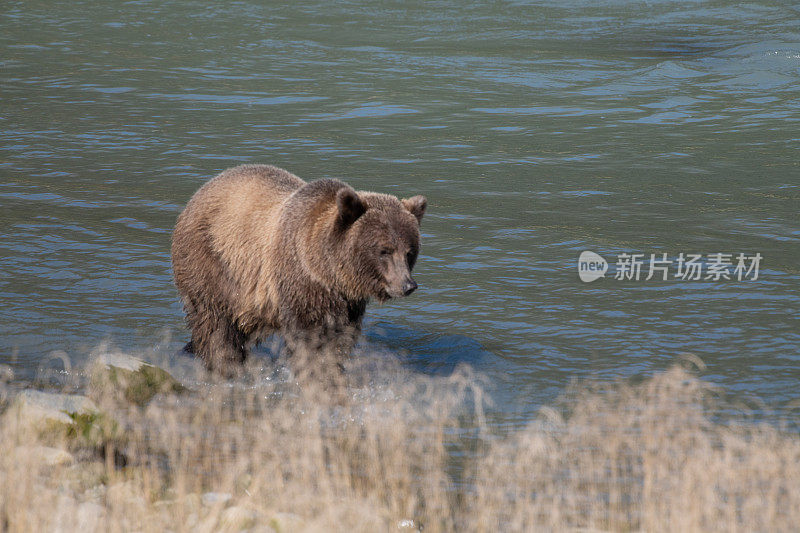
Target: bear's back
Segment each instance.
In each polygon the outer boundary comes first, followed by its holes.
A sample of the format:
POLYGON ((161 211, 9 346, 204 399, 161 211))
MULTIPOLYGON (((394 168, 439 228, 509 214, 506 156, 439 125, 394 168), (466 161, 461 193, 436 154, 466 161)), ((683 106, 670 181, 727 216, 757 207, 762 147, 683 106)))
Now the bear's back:
POLYGON ((201 187, 190 200, 177 222, 173 244, 173 266, 177 283, 185 270, 188 276, 196 276, 195 267, 181 264, 188 253, 188 249, 197 247, 201 242, 225 265, 223 270, 230 273, 238 286, 236 290, 242 299, 238 304, 245 308, 263 305, 271 292, 270 288, 264 286, 265 281, 260 274, 265 255, 269 255, 274 242, 280 211, 286 198, 306 183, 288 171, 268 165, 242 165, 224 171, 201 187))
POLYGON ((306 184, 303 180, 291 173, 280 168, 267 165, 243 165, 226 170, 208 182, 196 193, 195 197, 207 197, 205 201, 218 206, 223 212, 230 210, 241 212, 243 207, 248 207, 251 213, 259 212, 272 207, 274 203, 281 201, 297 189, 306 184))
POLYGON ((217 208, 213 222, 210 226, 211 237, 214 248, 234 270, 257 268, 261 261, 261 255, 273 244, 280 212, 284 202, 293 192, 306 184, 298 177, 282 169, 266 165, 243 165, 223 172, 207 184, 213 205, 217 208), (251 266, 251 262, 257 263, 251 266))

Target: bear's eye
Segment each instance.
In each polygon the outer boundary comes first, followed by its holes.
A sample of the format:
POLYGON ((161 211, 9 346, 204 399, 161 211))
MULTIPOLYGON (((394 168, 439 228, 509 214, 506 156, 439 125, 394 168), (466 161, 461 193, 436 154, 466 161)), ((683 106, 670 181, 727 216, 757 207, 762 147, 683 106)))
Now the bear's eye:
POLYGON ((380 255, 383 256, 387 256, 392 254, 392 250, 387 248, 383 248, 382 250, 381 248, 380 255))
POLYGON ((415 262, 416 258, 416 254, 412 251, 409 251, 406 256, 407 264, 413 266, 415 262))

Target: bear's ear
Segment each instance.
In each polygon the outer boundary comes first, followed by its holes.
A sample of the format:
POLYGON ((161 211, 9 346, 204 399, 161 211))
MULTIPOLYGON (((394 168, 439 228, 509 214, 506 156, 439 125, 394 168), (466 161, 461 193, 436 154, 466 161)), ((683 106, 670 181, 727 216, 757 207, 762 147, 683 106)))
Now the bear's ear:
POLYGON ((336 199, 338 213, 337 224, 343 229, 347 229, 365 212, 367 208, 363 201, 359 198, 358 194, 350 187, 344 187, 337 192, 336 199))
POLYGON ((418 195, 407 199, 403 199, 402 202, 403 206, 412 214, 417 218, 418 222, 420 222, 425 212, 427 205, 427 201, 425 197, 420 195, 418 195))

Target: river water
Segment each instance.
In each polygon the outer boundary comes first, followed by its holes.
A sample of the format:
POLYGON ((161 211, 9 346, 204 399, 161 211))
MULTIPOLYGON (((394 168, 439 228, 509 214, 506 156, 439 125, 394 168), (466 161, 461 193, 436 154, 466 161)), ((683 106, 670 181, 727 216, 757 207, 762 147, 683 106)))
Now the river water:
POLYGON ((669 366, 688 351, 706 363, 701 375, 747 402, 764 401, 769 410, 796 412, 800 396, 800 9, 791 2, 610 1, 592 2, 304 2, 281 6, 249 2, 8 2, 0 10, 0 363, 11 365, 19 381, 32 380, 62 351, 77 365, 101 342, 109 341, 124 350, 177 349, 188 337, 168 264, 171 229, 187 198, 208 178, 237 163, 258 162, 282 166, 308 180, 336 176, 358 188, 408 196, 424 193, 429 201, 416 277, 421 289, 407 299, 368 308, 367 342, 396 354, 415 372, 440 373, 466 362, 488 377, 498 420, 514 425, 539 404, 554 399, 572 379, 644 376, 669 366), (761 257, 757 278, 705 280, 714 253, 761 257), (611 263, 605 277, 587 284, 578 277, 578 256, 589 249, 611 263), (620 254, 644 254, 641 279, 614 279, 620 254), (702 279, 691 281, 674 276, 679 254, 701 254, 702 279), (646 278, 650 253, 674 262, 666 280, 646 278))

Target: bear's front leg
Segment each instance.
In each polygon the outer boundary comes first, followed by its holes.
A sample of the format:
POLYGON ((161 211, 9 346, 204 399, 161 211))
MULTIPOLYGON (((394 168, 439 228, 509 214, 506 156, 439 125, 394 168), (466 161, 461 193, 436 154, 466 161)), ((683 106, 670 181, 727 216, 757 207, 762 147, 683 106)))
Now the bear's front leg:
POLYGON ((191 317, 192 338, 188 346, 197 356, 201 357, 208 371, 215 371, 226 377, 234 377, 239 372, 247 354, 245 337, 228 318, 213 313, 198 313, 191 317))
POLYGON ((344 384, 343 363, 350 355, 360 332, 360 327, 356 324, 339 324, 329 323, 318 325, 299 324, 295 322, 291 322, 282 327, 281 332, 286 344, 286 350, 291 360, 292 369, 297 377, 307 379, 312 383, 322 384, 324 388, 330 390, 342 388, 344 384))
POLYGON ((315 361, 335 361, 339 363, 348 357, 354 345, 354 340, 353 336, 333 331, 329 328, 321 327, 291 328, 282 328, 282 332, 286 345, 287 352, 293 359, 298 358, 302 360, 308 359, 310 365, 315 361))

